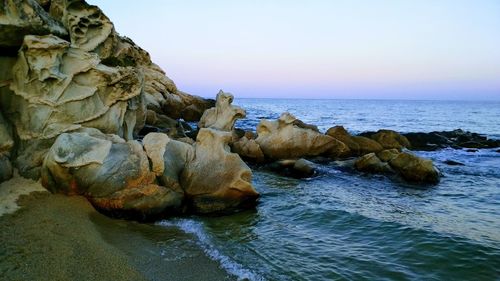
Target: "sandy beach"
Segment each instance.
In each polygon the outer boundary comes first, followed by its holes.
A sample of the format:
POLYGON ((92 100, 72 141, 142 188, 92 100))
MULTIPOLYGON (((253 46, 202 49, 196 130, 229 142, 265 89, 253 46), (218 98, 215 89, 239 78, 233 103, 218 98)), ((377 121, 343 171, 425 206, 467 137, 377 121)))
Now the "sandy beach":
MULTIPOLYGON (((5 280, 233 280, 216 263, 208 258, 195 244, 194 238, 177 229, 161 228, 157 226, 128 221, 111 219, 97 212, 84 197, 55 195, 42 191, 37 191, 22 195, 16 200, 20 208, 14 212, 2 215, 0 219, 0 279, 5 280)), ((0 185, 2 191, 11 184, 19 184, 18 178, 0 185)), ((10 209, 14 208, 10 202, 10 209)))

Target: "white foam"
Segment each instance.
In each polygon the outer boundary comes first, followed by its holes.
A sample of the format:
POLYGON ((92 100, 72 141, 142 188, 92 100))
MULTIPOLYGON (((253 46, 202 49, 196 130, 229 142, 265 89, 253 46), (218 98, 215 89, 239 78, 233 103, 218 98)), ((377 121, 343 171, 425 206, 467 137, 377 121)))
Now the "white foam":
POLYGON ((28 179, 22 178, 16 173, 13 178, 0 184, 0 216, 7 214, 12 213, 19 209, 19 207, 16 202, 19 196, 28 194, 35 191, 42 192, 47 192, 47 190, 38 182, 28 179))
POLYGON ((246 268, 245 268, 240 264, 229 257, 223 254, 213 246, 213 244, 204 229, 202 223, 189 219, 173 219, 175 220, 162 221, 157 223, 158 225, 167 226, 173 226, 178 228, 187 233, 194 235, 197 239, 197 243, 203 250, 207 256, 221 264, 221 267, 229 273, 235 276, 240 280, 261 281, 266 279, 246 268))

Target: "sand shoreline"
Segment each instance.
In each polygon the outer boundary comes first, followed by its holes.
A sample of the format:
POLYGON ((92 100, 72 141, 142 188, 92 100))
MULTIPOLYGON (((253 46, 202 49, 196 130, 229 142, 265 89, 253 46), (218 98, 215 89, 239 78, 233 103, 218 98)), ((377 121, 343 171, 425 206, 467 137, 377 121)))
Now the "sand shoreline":
POLYGON ((153 225, 109 218, 97 212, 84 197, 76 196, 53 195, 47 192, 33 192, 28 195, 21 195, 17 201, 21 208, 14 212, 0 216, 0 279, 5 280, 234 280, 214 261, 208 258, 196 244, 194 238, 178 229, 173 228, 169 229, 153 225))

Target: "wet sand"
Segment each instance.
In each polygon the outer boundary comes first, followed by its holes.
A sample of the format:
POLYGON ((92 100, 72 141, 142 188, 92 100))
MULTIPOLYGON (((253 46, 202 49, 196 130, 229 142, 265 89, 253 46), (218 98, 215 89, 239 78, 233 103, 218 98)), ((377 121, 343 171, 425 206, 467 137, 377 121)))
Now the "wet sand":
POLYGON ((235 280, 210 259, 196 245, 193 237, 175 228, 170 229, 153 225, 121 220, 111 219, 95 211, 85 198, 77 196, 70 197, 42 192, 34 192, 28 195, 22 195, 16 202, 22 207, 15 212, 0 217, 0 280, 235 280))

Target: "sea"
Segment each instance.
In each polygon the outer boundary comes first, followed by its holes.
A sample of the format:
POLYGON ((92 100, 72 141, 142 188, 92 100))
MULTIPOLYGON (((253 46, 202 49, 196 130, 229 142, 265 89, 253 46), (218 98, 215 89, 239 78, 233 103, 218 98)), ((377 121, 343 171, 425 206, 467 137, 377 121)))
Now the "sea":
MULTIPOLYGON (((481 149, 475 152, 450 148, 431 152, 415 151, 417 155, 432 159, 443 175, 439 184, 424 188, 419 188, 379 175, 366 175, 347 168, 339 161, 320 162, 316 176, 304 179, 287 178, 258 167, 253 168, 253 184, 262 196, 256 209, 219 217, 188 217, 167 219, 156 223, 158 227, 176 227, 191 235, 194 242, 211 258, 217 261, 224 270, 239 280, 500 280, 500 153, 495 149, 481 149), (465 164, 462 166, 445 165, 445 160, 452 160, 465 164)), ((479 133, 491 138, 500 139, 500 102, 460 101, 351 100, 259 99, 237 99, 233 102, 247 111, 247 117, 236 124, 239 129, 254 130, 261 119, 277 119, 282 112, 288 111, 306 123, 317 125, 322 132, 335 125, 342 125, 353 134, 381 129, 389 129, 401 132, 424 132, 461 129, 479 133)))

